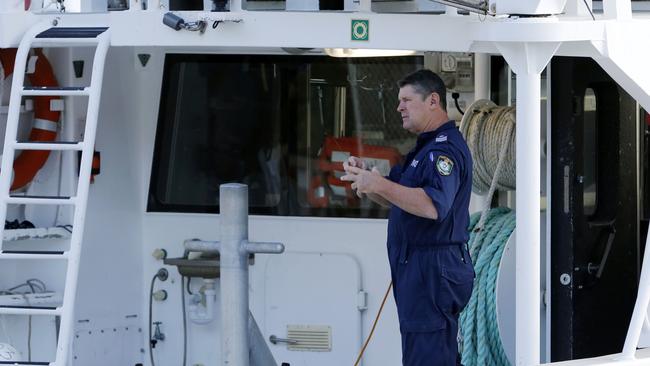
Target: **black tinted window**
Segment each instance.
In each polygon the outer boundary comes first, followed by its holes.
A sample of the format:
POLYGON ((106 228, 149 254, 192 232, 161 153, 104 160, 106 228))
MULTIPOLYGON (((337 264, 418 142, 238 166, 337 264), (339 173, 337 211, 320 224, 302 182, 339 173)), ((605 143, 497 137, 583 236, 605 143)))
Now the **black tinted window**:
POLYGON ((400 116, 395 110, 397 103, 397 80, 407 73, 421 67, 422 57, 339 59, 322 56, 198 55, 167 55, 165 65, 148 206, 148 211, 201 212, 218 212, 218 190, 221 183, 238 182, 249 185, 250 213, 257 214, 311 216, 386 217, 386 210, 367 200, 360 200, 338 178, 342 173, 340 162, 350 154, 361 156, 386 173, 412 145, 415 138, 402 129, 400 116))

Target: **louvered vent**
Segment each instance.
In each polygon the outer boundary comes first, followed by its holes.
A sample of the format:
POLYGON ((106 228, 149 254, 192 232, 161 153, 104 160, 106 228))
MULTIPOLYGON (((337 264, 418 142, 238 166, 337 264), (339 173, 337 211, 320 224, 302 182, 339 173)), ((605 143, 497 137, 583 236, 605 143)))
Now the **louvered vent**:
POLYGON ((287 325, 287 338, 296 341, 287 345, 288 350, 302 351, 331 352, 331 326, 305 325, 287 325))

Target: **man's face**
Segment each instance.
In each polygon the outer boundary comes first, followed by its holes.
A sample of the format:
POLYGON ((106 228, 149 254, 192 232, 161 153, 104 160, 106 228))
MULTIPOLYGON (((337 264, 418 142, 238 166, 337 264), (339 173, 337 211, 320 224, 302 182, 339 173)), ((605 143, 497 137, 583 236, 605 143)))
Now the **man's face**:
POLYGON ((419 133, 425 127, 430 116, 431 111, 432 95, 427 96, 424 100, 422 95, 417 93, 413 87, 409 85, 405 85, 404 87, 400 88, 398 96, 399 102, 397 109, 401 116, 402 120, 403 128, 413 133, 419 133))

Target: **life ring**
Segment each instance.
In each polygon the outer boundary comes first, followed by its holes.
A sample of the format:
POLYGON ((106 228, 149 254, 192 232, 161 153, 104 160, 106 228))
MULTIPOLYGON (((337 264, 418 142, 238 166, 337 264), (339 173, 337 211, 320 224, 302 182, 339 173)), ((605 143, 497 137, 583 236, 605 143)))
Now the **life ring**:
MULTIPOLYGON (((56 140, 59 119, 61 113, 50 109, 51 101, 62 98, 55 96, 39 96, 34 98, 34 117, 29 139, 31 141, 38 141, 47 142, 56 140)), ((31 182, 36 174, 43 166, 49 157, 50 151, 36 150, 25 150, 14 160, 13 169, 14 171, 11 190, 19 189, 31 182)), ((52 67, 40 49, 35 49, 37 59, 34 72, 27 75, 32 86, 47 87, 58 87, 52 67)), ((0 49, 0 62, 4 70, 2 77, 6 78, 13 73, 17 49, 0 49)))

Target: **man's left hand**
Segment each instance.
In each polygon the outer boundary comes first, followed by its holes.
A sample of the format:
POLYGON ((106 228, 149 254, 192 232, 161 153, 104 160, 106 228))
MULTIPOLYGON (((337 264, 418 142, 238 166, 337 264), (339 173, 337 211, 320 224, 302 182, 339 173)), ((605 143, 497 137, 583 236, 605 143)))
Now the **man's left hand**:
POLYGON ((378 186, 384 178, 376 167, 375 167, 370 171, 355 167, 349 166, 346 169, 346 174, 340 178, 343 181, 348 181, 352 182, 352 189, 356 191, 358 196, 360 197, 364 194, 369 194, 376 193, 378 189, 378 186))

